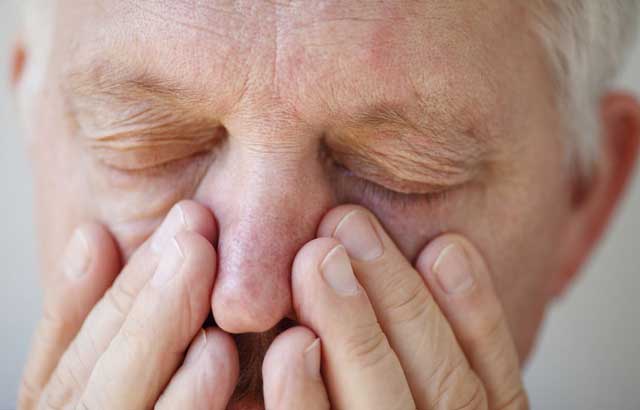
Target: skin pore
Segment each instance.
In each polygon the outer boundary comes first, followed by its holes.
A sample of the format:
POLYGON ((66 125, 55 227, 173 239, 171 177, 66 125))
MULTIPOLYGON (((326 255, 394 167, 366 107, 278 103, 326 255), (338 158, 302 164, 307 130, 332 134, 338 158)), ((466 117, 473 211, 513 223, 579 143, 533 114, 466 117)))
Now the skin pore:
POLYGON ((476 244, 488 263, 522 361, 530 351, 545 308, 562 278, 581 261, 584 244, 566 241, 575 234, 572 176, 565 160, 562 122, 554 106, 553 85, 542 48, 530 27, 525 8, 513 1, 487 0, 468 2, 414 1, 382 2, 267 2, 127 1, 75 2, 60 0, 55 12, 56 26, 44 85, 28 108, 30 147, 34 161, 41 245, 46 281, 70 232, 82 221, 99 220, 114 234, 125 260, 147 238, 175 202, 190 197, 211 209, 218 223, 218 271, 212 299, 212 314, 221 329, 239 335, 242 378, 249 385, 259 378, 260 360, 275 332, 264 333, 292 315, 290 279, 293 256, 314 234, 326 210, 343 203, 362 204, 376 215, 410 262, 430 240, 444 232, 460 233, 476 244))

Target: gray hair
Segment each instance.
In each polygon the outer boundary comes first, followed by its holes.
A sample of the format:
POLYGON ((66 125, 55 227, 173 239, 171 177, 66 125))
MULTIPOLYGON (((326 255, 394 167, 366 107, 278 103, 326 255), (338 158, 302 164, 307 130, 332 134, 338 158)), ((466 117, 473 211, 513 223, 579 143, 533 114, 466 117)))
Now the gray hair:
POLYGON ((537 32, 549 56, 549 62, 555 73, 558 90, 557 100, 558 108, 565 118, 570 146, 568 153, 572 162, 581 172, 588 172, 597 161, 601 149, 599 135, 601 128, 598 110, 600 98, 615 78, 635 38, 640 10, 640 0, 524 0, 530 8, 535 18, 537 32))
MULTIPOLYGON (((598 112, 599 100, 616 76, 635 37, 640 11, 640 0, 522 0, 534 17, 534 28, 549 56, 549 63, 556 77, 558 111, 565 117, 569 163, 586 173, 598 159, 600 148, 599 141, 600 125, 598 112)), ((41 15, 52 14, 53 0, 22 0, 27 6, 27 24, 39 31, 53 23, 41 15)), ((50 35, 37 35, 46 39, 50 35)))

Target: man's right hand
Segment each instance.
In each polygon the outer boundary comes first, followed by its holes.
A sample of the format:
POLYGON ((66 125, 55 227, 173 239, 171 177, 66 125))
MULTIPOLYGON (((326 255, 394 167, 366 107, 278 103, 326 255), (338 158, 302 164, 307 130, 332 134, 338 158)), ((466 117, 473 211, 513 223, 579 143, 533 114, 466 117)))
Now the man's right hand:
POLYGON ((210 301, 216 268, 216 254, 212 245, 217 235, 215 220, 210 211, 193 201, 182 201, 173 208, 161 226, 132 256, 126 266, 121 269, 117 247, 108 232, 98 224, 80 227, 70 241, 58 282, 53 288, 45 289, 44 315, 37 329, 19 395, 19 409, 116 408, 120 409, 153 408, 225 409, 236 385, 238 374, 238 354, 232 338, 218 329, 200 329, 210 309, 210 301))

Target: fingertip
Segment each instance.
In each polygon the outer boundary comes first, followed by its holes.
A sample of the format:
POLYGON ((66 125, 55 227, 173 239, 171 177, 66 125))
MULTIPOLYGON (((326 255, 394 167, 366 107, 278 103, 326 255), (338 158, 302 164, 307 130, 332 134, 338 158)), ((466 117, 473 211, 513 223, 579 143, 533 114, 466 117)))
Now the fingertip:
POLYGON ((208 273, 215 274, 217 263, 217 254, 214 247, 208 239, 198 233, 190 231, 181 231, 174 237, 185 260, 185 266, 193 266, 201 273, 208 273))
POLYGON ((96 222, 91 222, 81 227, 80 229, 91 255, 91 264, 89 269, 89 273, 96 276, 109 278, 109 284, 122 268, 122 264, 119 250, 116 241, 106 227, 96 222))
POLYGON ((211 370, 216 369, 216 371, 226 376, 223 380, 228 384, 226 390, 231 394, 237 382, 239 374, 239 359, 237 347, 231 335, 218 328, 211 327, 202 330, 202 337, 207 341, 203 353, 206 358, 207 366, 211 370))
MULTIPOLYGON (((62 280, 48 285, 46 289, 47 302, 45 304, 58 306, 59 310, 70 312, 77 321, 83 319, 111 285, 120 271, 121 267, 120 254, 116 242, 104 226, 96 222, 89 222, 76 228, 70 239, 61 262, 62 280)), ((53 309, 50 305, 47 309, 53 309)))
POLYGON ((474 245, 466 238, 458 234, 443 234, 430 242, 420 254, 416 260, 416 268, 423 276, 432 290, 444 295, 457 296, 470 292, 478 287, 485 287, 491 280, 487 272, 487 268, 484 259, 474 245))
POLYGON ((417 260, 416 266, 418 270, 425 278, 427 285, 463 343, 481 334, 488 325, 504 317, 502 306, 493 284, 492 278, 485 261, 478 250, 469 240, 458 234, 445 234, 431 242, 417 260))
POLYGON ((328 253, 334 248, 340 244, 340 242, 332 238, 317 238, 307 243, 299 250, 294 259, 292 266, 292 281, 296 280, 297 277, 306 275, 310 273, 318 271, 318 267, 328 253))
POLYGON ((333 237, 340 222, 348 215, 356 211, 364 213, 377 222, 377 219, 373 213, 363 206, 351 204, 344 204, 336 207, 327 212, 321 221, 318 228, 317 233, 319 237, 333 237))
POLYGON ((319 276, 320 266, 326 255, 333 249, 340 244, 336 239, 330 238, 318 238, 309 242, 302 247, 295 257, 292 266, 291 282, 293 306, 297 314, 301 316, 302 303, 311 303, 317 296, 314 291, 318 282, 313 276, 319 276))
POLYGON ((316 334, 308 328, 303 326, 297 326, 287 330, 276 337, 269 348, 264 358, 262 370, 265 379, 272 375, 274 370, 282 366, 286 366, 291 364, 291 360, 297 361, 302 359, 307 349, 311 347, 317 339, 316 334))
POLYGON ((218 230, 217 223, 211 211, 203 205, 193 200, 182 200, 175 205, 181 210, 184 221, 186 230, 196 232, 198 233, 214 244, 217 243, 218 235, 218 230))
POLYGON ((239 369, 237 348, 231 336, 217 328, 201 329, 192 341, 182 365, 165 389, 154 408, 159 409, 174 409, 179 408, 202 409, 226 409, 238 381, 239 369))
POLYGON ((311 409, 322 408, 328 408, 328 402, 327 393, 320 373, 321 359, 321 345, 320 340, 312 330, 302 326, 298 326, 289 329, 278 336, 272 343, 265 356, 262 369, 264 385, 264 397, 267 408, 307 408, 311 409))

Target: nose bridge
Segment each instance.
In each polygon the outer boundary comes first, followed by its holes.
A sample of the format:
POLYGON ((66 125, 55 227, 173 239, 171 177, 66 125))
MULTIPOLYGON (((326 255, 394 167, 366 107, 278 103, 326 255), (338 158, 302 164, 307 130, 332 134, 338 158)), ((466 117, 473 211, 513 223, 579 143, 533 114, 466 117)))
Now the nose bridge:
POLYGON ((330 204, 331 198, 313 149, 292 146, 289 141, 286 146, 253 141, 249 143, 231 144, 217 171, 214 166, 202 184, 210 185, 203 191, 208 192, 201 200, 211 207, 218 220, 220 234, 218 246, 218 273, 212 297, 212 310, 217 323, 223 330, 233 333, 260 332, 272 327, 291 311, 290 268, 296 252, 314 236, 319 220, 330 204))

